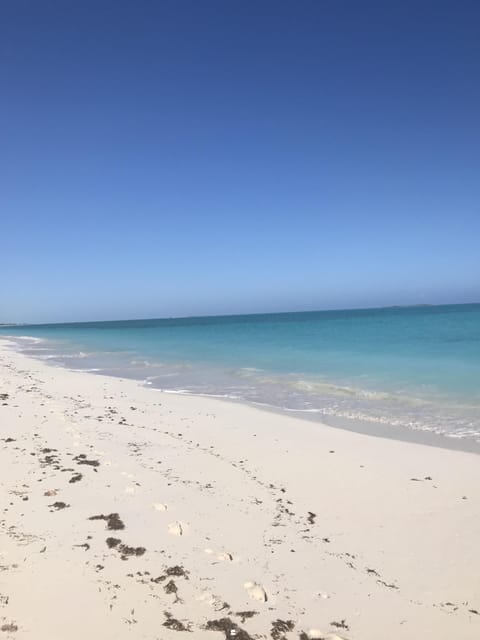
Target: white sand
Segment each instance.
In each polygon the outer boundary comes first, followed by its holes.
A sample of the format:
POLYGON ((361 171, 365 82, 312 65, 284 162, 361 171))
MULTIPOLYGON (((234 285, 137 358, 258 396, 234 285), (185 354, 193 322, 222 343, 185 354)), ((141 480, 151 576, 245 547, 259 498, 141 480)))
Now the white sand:
POLYGON ((353 640, 442 639, 478 640, 480 636, 480 459, 478 455, 366 436, 222 401, 161 393, 130 381, 58 369, 13 352, 3 340, 0 344, 0 394, 9 394, 0 404, 0 639, 58 640, 135 638, 149 640, 239 638, 293 639, 342 637, 353 640), (92 516, 118 513, 126 528, 108 531, 109 520, 88 520, 92 516), (110 549, 106 538, 122 540, 110 549), (256 612, 242 620, 241 611, 256 612), (139 547, 138 555, 124 555, 139 547), (99 461, 95 467, 82 461, 99 461))

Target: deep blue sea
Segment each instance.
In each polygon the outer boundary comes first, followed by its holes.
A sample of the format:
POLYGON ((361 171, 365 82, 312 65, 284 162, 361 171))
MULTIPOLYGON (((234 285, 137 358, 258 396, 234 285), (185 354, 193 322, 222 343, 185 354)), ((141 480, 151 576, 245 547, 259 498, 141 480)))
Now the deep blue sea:
POLYGON ((14 326, 0 328, 0 334, 12 336, 17 348, 30 355, 74 369, 82 369, 140 379, 149 385, 174 392, 204 394, 257 403, 327 421, 331 417, 381 424, 387 427, 436 432, 450 437, 480 440, 480 304, 433 306, 212 317, 14 326))

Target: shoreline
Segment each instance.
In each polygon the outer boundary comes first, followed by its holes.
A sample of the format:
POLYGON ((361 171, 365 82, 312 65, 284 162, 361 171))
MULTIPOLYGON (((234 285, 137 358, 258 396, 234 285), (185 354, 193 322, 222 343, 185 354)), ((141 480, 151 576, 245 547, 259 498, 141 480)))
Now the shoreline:
MULTIPOLYGON (((209 398, 228 404, 246 406, 260 411, 307 422, 316 425, 320 428, 325 427, 343 430, 369 437, 390 440, 455 451, 480 455, 480 442, 474 441, 470 439, 439 434, 429 431, 390 425, 372 421, 333 416, 309 417, 310 413, 299 410, 281 408, 270 405, 213 395, 172 391, 164 389, 151 388, 162 393, 188 397, 201 398, 209 398)), ((99 373, 93 375, 104 375, 99 373)))
MULTIPOLYGON (((319 425, 323 425, 369 436, 459 451, 480 455, 480 441, 467 436, 454 436, 405 426, 393 425, 372 419, 368 420, 332 415, 319 415, 318 413, 276 406, 271 404, 217 394, 197 393, 193 391, 180 391, 151 386, 144 379, 115 374, 110 372, 76 369, 52 360, 44 360, 30 354, 26 355, 16 348, 15 336, 0 336, 0 344, 10 343, 13 351, 51 367, 78 373, 88 373, 96 376, 137 382, 140 386, 168 394, 189 397, 208 398, 229 404, 247 406, 274 414, 287 416, 319 425)), ((30 336, 20 336, 27 339, 38 340, 30 336)))
POLYGON ((21 640, 79 640, 89 636, 109 640, 138 637, 149 640, 241 638, 301 640, 322 638, 356 640, 410 640, 415 637, 477 639, 480 634, 480 567, 476 550, 479 532, 480 466, 475 454, 374 437, 248 406, 204 397, 163 393, 130 380, 53 367, 0 345, 0 491, 5 503, 0 522, 0 623, 6 637, 21 640))

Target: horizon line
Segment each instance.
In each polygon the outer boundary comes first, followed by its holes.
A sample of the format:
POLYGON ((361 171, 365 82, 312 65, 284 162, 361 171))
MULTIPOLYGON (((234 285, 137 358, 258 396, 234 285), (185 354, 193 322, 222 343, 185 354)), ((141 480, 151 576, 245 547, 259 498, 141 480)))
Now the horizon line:
POLYGON ((396 304, 368 307, 352 307, 321 309, 307 310, 281 311, 257 312, 217 314, 207 314, 180 316, 149 317, 99 320, 64 321, 44 322, 24 322, 0 323, 0 328, 57 325, 97 324, 103 323, 137 322, 159 320, 180 320, 210 318, 223 318, 234 317, 259 316, 316 313, 322 313, 346 311, 362 311, 392 309, 452 306, 467 306, 480 304, 479 300, 474 302, 452 303, 424 303, 396 304))

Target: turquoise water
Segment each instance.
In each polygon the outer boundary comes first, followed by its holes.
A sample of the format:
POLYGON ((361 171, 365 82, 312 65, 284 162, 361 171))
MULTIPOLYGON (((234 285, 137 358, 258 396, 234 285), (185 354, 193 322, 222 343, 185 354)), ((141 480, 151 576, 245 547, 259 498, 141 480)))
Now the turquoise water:
POLYGON ((17 347, 29 354, 65 366, 137 378, 152 386, 175 392, 209 394, 263 404, 289 411, 304 412, 320 419, 331 416, 441 433, 453 437, 480 439, 480 304, 435 306, 195 318, 4 327, 0 333, 11 336, 17 347))

